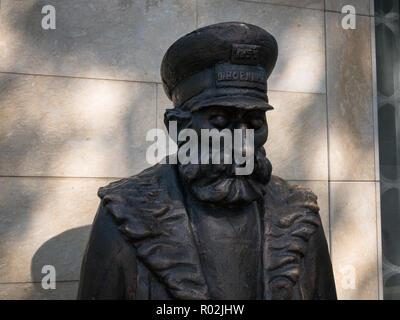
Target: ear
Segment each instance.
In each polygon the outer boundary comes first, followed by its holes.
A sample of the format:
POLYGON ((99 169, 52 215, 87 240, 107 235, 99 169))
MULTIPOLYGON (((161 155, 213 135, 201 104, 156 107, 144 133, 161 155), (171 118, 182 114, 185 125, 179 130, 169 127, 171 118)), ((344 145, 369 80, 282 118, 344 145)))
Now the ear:
POLYGON ((164 117, 164 123, 168 131, 170 121, 176 121, 177 123, 177 128, 178 132, 185 128, 190 124, 191 118, 191 113, 188 111, 184 111, 180 109, 175 108, 171 109, 167 109, 165 112, 164 117))

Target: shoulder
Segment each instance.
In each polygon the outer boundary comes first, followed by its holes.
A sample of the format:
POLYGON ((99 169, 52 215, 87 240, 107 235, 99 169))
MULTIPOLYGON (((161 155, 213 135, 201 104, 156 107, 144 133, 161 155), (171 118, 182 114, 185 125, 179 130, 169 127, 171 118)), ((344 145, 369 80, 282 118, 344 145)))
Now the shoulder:
POLYGON ((98 195, 103 201, 107 196, 120 194, 122 196, 126 195, 130 195, 134 196, 139 194, 137 193, 144 193, 154 191, 151 189, 154 189, 161 184, 162 174, 163 169, 162 165, 158 164, 154 166, 147 169, 134 176, 122 179, 112 182, 106 186, 99 188, 98 195))
POLYGON ((145 211, 149 208, 160 204, 160 199, 164 199, 166 190, 164 174, 167 168, 164 165, 158 164, 149 168, 134 176, 113 182, 106 186, 99 189, 98 194, 101 200, 101 206, 119 222, 120 222, 132 215, 127 213, 145 211))
POLYGON ((266 189, 266 200, 268 203, 268 205, 276 206, 280 206, 284 205, 293 206, 303 207, 308 210, 318 214, 319 208, 317 202, 318 198, 313 192, 310 188, 300 185, 292 184, 281 178, 277 176, 272 176, 270 181, 266 189))
POLYGON ((269 183, 267 188, 268 188, 276 192, 280 192, 284 194, 284 195, 288 195, 294 192, 301 192, 311 194, 315 196, 313 197, 317 197, 315 195, 310 188, 303 186, 290 183, 286 180, 282 179, 281 177, 272 175, 269 183))
POLYGON ((171 198, 170 192, 171 192, 169 185, 175 179, 170 177, 173 173, 173 168, 168 165, 159 164, 145 170, 138 175, 117 181, 99 189, 98 194, 101 199, 101 207, 105 214, 113 218, 114 226, 123 234, 132 240, 146 237, 150 235, 157 235, 160 231, 160 216, 171 209, 175 205, 176 199, 171 198))

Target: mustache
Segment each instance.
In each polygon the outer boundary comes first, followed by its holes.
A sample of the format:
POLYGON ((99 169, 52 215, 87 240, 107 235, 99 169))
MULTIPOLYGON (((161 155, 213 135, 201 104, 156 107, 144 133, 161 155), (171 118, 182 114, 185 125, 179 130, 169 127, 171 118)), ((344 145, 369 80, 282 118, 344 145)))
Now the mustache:
POLYGON ((260 147, 255 150, 254 159, 254 171, 249 175, 236 175, 236 168, 243 165, 235 163, 229 164, 223 164, 225 163, 217 164, 180 164, 179 167, 180 172, 184 178, 184 182, 189 184, 196 180, 201 179, 203 184, 210 183, 222 177, 228 179, 232 178, 237 179, 254 180, 263 183, 267 183, 269 182, 272 170, 272 164, 266 156, 266 153, 264 147, 260 147))
POLYGON ((199 200, 212 203, 217 203, 222 202, 226 205, 235 205, 239 203, 249 203, 262 197, 265 192, 265 189, 271 177, 272 169, 272 165, 266 156, 265 149, 262 147, 255 151, 254 169, 251 175, 236 175, 235 170, 236 164, 182 164, 178 165, 180 176, 185 184, 188 185, 192 192, 199 200))

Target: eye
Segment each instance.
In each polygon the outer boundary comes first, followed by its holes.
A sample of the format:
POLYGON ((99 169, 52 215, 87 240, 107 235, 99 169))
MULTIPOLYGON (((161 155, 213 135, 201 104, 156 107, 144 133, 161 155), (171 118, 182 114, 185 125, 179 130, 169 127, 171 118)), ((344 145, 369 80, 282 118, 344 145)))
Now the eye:
POLYGON ((257 130, 259 129, 264 125, 264 121, 259 119, 251 119, 250 122, 251 128, 255 129, 253 130, 257 130))
POLYGON ((221 115, 214 115, 210 117, 209 120, 212 125, 219 128, 225 128, 228 124, 228 120, 225 116, 221 115))

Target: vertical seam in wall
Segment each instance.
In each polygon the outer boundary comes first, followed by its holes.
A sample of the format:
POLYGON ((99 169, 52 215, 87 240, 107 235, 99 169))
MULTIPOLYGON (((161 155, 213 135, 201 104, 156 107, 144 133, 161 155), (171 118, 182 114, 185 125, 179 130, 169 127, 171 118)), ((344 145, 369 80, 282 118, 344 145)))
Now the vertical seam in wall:
POLYGON ((384 299, 383 290, 383 279, 382 256, 381 225, 380 195, 380 183, 379 160, 379 141, 378 136, 379 132, 378 127, 378 113, 377 90, 377 80, 376 49, 375 27, 374 8, 374 0, 370 0, 370 6, 371 16, 370 20, 371 36, 371 62, 372 72, 371 76, 372 84, 372 105, 373 123, 374 145, 374 165, 375 183, 375 199, 376 221, 376 232, 377 254, 377 266, 378 270, 377 274, 378 278, 378 299, 382 300, 384 299))
POLYGON ((326 119, 327 141, 327 159, 328 181, 328 202, 329 208, 328 206, 329 213, 328 218, 329 216, 329 247, 331 259, 332 259, 332 212, 331 207, 332 209, 331 202, 331 185, 330 162, 330 141, 329 118, 328 95, 328 59, 327 36, 327 14, 325 11, 325 0, 324 3, 324 10, 323 14, 324 24, 324 34, 325 56, 325 85, 326 107, 326 119))
POLYGON ((375 16, 375 6, 374 1, 376 0, 370 0, 370 16, 373 17, 375 16))
MULTIPOLYGON (((376 48, 375 25, 375 18, 373 15, 370 19, 371 31, 371 60, 372 76, 371 74, 372 80, 372 105, 373 123, 374 129, 373 127, 374 141, 374 175, 375 179, 373 180, 380 182, 379 151, 379 137, 378 114, 378 101, 377 76, 376 53, 376 48)), ((374 6, 374 0, 371 0, 371 6, 374 6)))
MULTIPOLYGON (((380 181, 379 174, 379 160, 378 137, 378 125, 377 102, 377 87, 376 70, 377 72, 376 65, 376 57, 375 26, 375 21, 374 17, 370 17, 370 26, 371 30, 370 31, 371 39, 370 43, 371 49, 370 47, 371 59, 371 72, 372 94, 372 105, 373 127, 373 132, 374 154, 374 181, 380 181)), ((371 6, 374 1, 375 0, 371 0, 371 6)))
POLYGON ((378 278, 378 299, 380 300, 384 300, 383 287, 383 265, 382 267, 383 262, 382 249, 381 232, 380 205, 380 183, 375 182, 375 199, 376 219, 376 223, 377 233, 376 231, 377 239, 377 266, 378 270, 377 274, 378 278))

